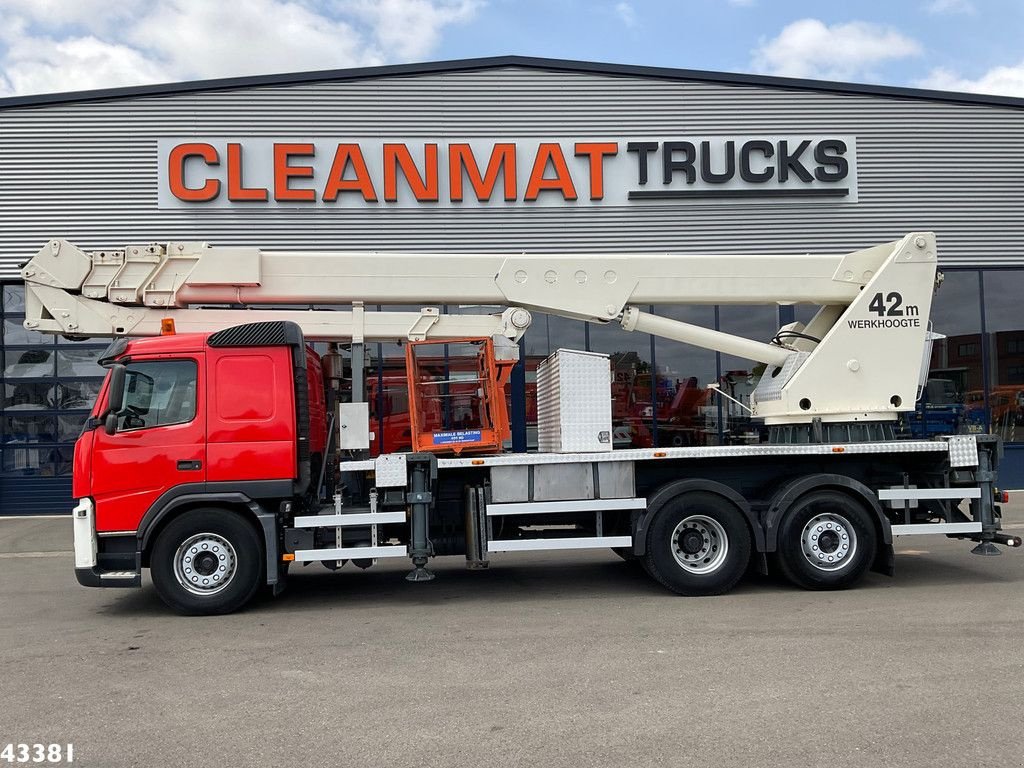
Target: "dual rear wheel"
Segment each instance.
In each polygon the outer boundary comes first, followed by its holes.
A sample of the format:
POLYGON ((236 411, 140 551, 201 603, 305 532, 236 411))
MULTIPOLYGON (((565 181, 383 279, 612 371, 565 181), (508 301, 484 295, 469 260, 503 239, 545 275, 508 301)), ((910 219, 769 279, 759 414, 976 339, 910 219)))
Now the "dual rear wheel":
POLYGON ((777 543, 777 562, 782 573, 790 582, 807 589, 843 589, 851 586, 861 579, 874 562, 877 548, 877 537, 875 525, 867 509, 848 495, 839 491, 822 490, 809 493, 797 500, 786 513, 779 528, 777 543))
POLYGON ((745 573, 750 559, 751 547, 750 529, 741 511, 721 496, 710 492, 696 491, 682 494, 670 500, 658 510, 648 529, 644 567, 653 578, 678 594, 694 596, 722 594, 732 588, 745 573))
MULTIPOLYGON (((641 561, 652 577, 677 594, 696 596, 721 594, 730 590, 748 570, 752 551, 751 529, 745 515, 727 499, 712 492, 695 491, 680 494, 658 509, 647 531, 646 552, 641 561)), ((777 562, 782 573, 790 582, 807 589, 842 589, 853 585, 867 572, 875 558, 877 543, 876 528, 868 510, 852 497, 840 491, 822 490, 811 492, 798 499, 786 512, 778 529, 777 544, 777 562)))

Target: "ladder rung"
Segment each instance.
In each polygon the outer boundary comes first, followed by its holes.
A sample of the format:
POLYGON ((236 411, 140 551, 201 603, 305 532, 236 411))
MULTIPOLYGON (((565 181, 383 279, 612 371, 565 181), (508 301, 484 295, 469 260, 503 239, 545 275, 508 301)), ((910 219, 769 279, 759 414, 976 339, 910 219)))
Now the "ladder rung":
POLYGON ((393 546, 363 547, 349 547, 322 549, 298 550, 294 553, 296 562, 302 562, 326 560, 365 559, 393 557, 405 557, 408 553, 407 549, 403 544, 393 546))
POLYGON ((488 504, 486 510, 488 516, 496 516, 522 514, 544 514, 553 513, 603 511, 637 509, 645 509, 647 505, 646 498, 621 498, 617 499, 600 499, 532 502, 498 503, 488 504))
POLYGON ((406 511, 396 511, 394 512, 364 513, 301 516, 295 518, 295 527, 329 527, 359 526, 406 522, 406 511))
POLYGON ((488 542, 487 546, 488 552, 531 551, 569 549, 631 547, 633 543, 631 536, 607 536, 599 537, 561 538, 539 539, 495 540, 488 542))

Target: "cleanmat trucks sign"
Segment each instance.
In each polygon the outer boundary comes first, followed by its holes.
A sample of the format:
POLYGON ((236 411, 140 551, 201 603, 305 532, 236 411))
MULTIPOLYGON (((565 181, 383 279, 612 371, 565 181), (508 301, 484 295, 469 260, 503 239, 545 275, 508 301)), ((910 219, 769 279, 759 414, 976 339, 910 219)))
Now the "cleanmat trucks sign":
POLYGON ((456 208, 562 206, 631 206, 665 202, 774 201, 852 203, 857 202, 855 137, 787 135, 614 139, 422 139, 401 141, 378 138, 166 138, 159 141, 159 205, 163 208, 339 207, 344 208, 456 208))

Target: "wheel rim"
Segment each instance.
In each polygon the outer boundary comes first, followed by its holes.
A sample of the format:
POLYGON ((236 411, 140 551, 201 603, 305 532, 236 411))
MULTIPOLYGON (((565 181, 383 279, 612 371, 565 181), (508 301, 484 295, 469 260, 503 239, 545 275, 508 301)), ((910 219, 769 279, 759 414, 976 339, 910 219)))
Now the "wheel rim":
POLYGON ((672 551, 677 564, 686 571, 695 574, 707 574, 719 568, 725 560, 728 552, 728 536, 720 523, 712 518, 702 515, 691 515, 679 522, 673 531, 671 538, 672 551))
POLYGON ((812 517, 805 525, 801 534, 801 548, 804 558, 816 569, 829 572, 837 571, 847 566, 853 559, 857 546, 857 537, 852 525, 846 518, 832 513, 823 513, 812 517))
POLYGON ((174 557, 174 574, 179 584, 187 591, 194 595, 209 596, 223 591, 232 581, 236 572, 237 555, 232 544, 222 536, 212 533, 200 533, 187 538, 177 550, 174 557))

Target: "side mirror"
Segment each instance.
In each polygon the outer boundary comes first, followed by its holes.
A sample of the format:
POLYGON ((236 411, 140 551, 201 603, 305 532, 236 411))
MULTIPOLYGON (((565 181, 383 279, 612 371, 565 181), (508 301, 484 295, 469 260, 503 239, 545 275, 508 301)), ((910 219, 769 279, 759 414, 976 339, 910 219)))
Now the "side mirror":
POLYGON ((114 364, 111 368, 106 410, 101 417, 105 432, 109 435, 114 435, 117 430, 118 416, 124 410, 126 366, 119 364, 114 364))
POLYGON ((125 394, 126 366, 119 364, 114 364, 111 369, 111 378, 108 392, 107 405, 107 414, 117 414, 123 411, 125 394))

